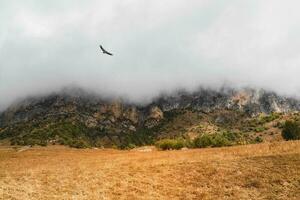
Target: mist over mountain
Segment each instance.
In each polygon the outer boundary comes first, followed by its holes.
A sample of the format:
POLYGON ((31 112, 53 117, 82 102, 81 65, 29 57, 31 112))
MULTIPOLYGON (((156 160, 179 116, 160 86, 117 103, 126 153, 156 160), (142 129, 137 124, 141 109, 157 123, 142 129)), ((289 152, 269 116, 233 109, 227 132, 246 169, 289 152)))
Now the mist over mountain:
POLYGON ((148 103, 163 93, 172 93, 180 89, 195 91, 200 87, 218 90, 225 84, 237 89, 247 87, 274 91, 280 95, 299 96, 300 42, 298 35, 300 23, 299 2, 291 0, 284 1, 276 0, 261 1, 257 0, 245 1, 230 0, 221 2, 216 0, 193 0, 188 3, 182 0, 172 1, 163 0, 157 1, 132 0, 116 1, 93 0, 86 2, 69 0, 44 2, 34 0, 23 2, 2 0, 0 4, 0 110, 5 110, 11 103, 29 96, 47 95, 69 85, 75 85, 98 94, 103 97, 123 98, 136 103, 148 103), (102 55, 99 49, 99 43, 115 54, 111 57, 102 55))

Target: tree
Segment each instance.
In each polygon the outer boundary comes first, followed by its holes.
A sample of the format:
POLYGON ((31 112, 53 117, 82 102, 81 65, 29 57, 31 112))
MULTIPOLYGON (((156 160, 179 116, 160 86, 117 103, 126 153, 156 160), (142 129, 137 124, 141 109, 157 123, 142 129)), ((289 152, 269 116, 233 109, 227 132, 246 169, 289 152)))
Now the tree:
POLYGON ((293 121, 286 121, 283 127, 282 133, 282 137, 286 140, 296 140, 300 139, 300 128, 298 123, 293 121))

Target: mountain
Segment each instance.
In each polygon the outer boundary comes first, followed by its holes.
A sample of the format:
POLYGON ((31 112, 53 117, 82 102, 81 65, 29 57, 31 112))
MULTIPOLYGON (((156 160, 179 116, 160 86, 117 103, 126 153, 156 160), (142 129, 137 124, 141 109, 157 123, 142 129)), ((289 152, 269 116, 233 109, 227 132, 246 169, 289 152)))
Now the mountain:
POLYGON ((78 147, 94 146, 101 147, 117 147, 124 148, 128 146, 152 144, 156 141, 163 138, 184 138, 193 139, 202 134, 214 134, 220 132, 231 132, 238 133, 243 142, 252 142, 259 137, 266 140, 280 139, 280 122, 300 110, 300 101, 294 98, 280 96, 273 92, 263 90, 247 89, 236 90, 228 88, 216 90, 202 88, 192 93, 184 91, 179 91, 170 95, 162 95, 146 105, 133 104, 121 99, 114 99, 104 98, 99 95, 76 88, 68 88, 61 91, 44 96, 27 98, 12 105, 0 114, 0 139, 3 143, 7 142, 20 145, 32 145, 63 144, 78 147))

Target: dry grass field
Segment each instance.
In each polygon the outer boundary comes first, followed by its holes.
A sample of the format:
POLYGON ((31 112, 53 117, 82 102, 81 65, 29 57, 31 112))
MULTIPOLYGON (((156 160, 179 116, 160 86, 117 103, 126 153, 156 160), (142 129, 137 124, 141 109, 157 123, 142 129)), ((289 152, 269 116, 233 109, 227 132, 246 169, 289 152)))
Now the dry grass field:
POLYGON ((283 142, 231 147, 173 151, 140 151, 136 150, 126 151, 92 149, 82 150, 56 146, 44 148, 34 148, 19 150, 8 148, 0 148, 0 199, 23 199, 106 199, 300 199, 300 141, 293 142, 283 142))

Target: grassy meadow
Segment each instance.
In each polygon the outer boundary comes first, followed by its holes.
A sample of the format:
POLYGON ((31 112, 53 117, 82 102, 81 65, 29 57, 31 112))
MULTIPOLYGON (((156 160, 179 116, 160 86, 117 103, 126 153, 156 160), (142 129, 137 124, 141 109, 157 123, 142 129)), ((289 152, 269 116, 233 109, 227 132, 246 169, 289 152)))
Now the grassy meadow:
POLYGON ((59 146, 23 148, 0 147, 0 199, 42 199, 140 199, 300 199, 300 141, 283 142, 265 143, 230 147, 167 151, 157 151, 152 147, 129 150, 97 149, 75 149, 59 146))

